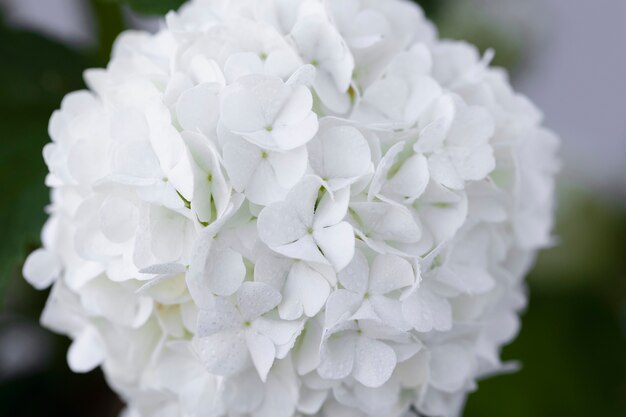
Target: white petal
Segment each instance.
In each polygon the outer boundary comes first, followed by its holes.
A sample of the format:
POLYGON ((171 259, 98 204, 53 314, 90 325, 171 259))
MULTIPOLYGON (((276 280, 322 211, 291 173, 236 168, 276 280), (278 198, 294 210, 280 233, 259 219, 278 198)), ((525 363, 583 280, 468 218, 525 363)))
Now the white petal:
POLYGON ((464 185, 464 181, 447 152, 440 152, 430 156, 428 159, 431 176, 437 182, 444 186, 454 190, 461 190, 464 185))
POLYGON ((313 138, 317 132, 319 125, 317 117, 314 113, 312 113, 303 121, 296 125, 288 125, 276 127, 273 132, 273 136, 280 150, 291 150, 303 146, 313 138))
POLYGON ((431 182, 427 189, 425 194, 420 198, 418 207, 420 219, 429 227, 437 242, 441 242, 449 238, 454 235, 464 222, 467 216, 468 208, 467 196, 465 192, 456 192, 435 183, 431 182))
POLYGON ((406 331, 410 330, 412 326, 404 319, 402 308, 402 304, 400 301, 383 296, 378 295, 370 296, 370 303, 372 308, 378 319, 400 331, 406 331))
POLYGON ((262 404, 265 394, 264 383, 259 379, 256 369, 250 369, 238 375, 227 378, 224 382, 223 392, 222 397, 223 401, 227 407, 234 412, 245 414, 250 413, 258 408, 262 404))
POLYGON ((368 200, 373 200, 373 198, 379 194, 383 186, 388 179, 389 174, 392 168, 398 161, 400 154, 405 152, 406 142, 402 141, 393 145, 380 160, 373 176, 368 194, 368 200))
POLYGON ((459 110, 451 127, 447 141, 453 146, 472 147, 487 144, 489 140, 494 133, 495 129, 495 124, 493 118, 488 111, 484 108, 476 106, 470 106, 459 110))
MULTIPOLYGON (((291 71, 289 78, 286 83, 289 85, 302 85, 310 88, 314 83, 316 76, 316 69, 313 65, 307 64, 298 67, 295 71, 291 71)), ((271 64, 279 64, 276 62, 272 63, 271 60, 277 61, 279 57, 295 61, 291 64, 296 63, 296 66, 300 64, 299 58, 291 51, 284 51, 285 53, 272 53, 268 59, 268 66, 275 66, 271 64)), ((285 67, 282 63, 276 66, 285 67)), ((282 51, 276 51, 279 52, 284 52, 282 51)))
POLYGON ((258 217, 257 226, 260 240, 272 248, 292 243, 306 235, 308 227, 290 204, 285 202, 279 202, 271 205, 263 209, 258 217))
POLYGON ((194 87, 194 84, 191 78, 187 75, 181 72, 174 72, 171 76, 164 91, 163 96, 163 100, 169 108, 173 108, 183 92, 194 87))
POLYGON ((293 125, 279 125, 274 128, 273 136, 279 149, 286 150, 291 150, 304 145, 312 139, 318 131, 319 125, 316 114, 309 110, 309 115, 304 120, 297 124, 293 125))
POLYGON ((350 317, 350 320, 354 320, 359 321, 362 323, 364 322, 377 321, 381 319, 372 307, 371 300, 369 299, 364 299, 358 309, 354 314, 354 315, 350 317))
POLYGON ((293 417, 295 412, 297 392, 293 392, 293 386, 295 382, 281 378, 280 376, 272 375, 268 378, 265 388, 266 390, 266 395, 261 407, 253 412, 250 416, 259 417, 293 417))
POLYGON ((191 261, 189 266, 189 270, 186 276, 186 280, 190 295, 199 308, 206 309, 210 309, 214 307, 215 300, 208 281, 206 277, 206 266, 214 239, 213 234, 204 234, 197 238, 192 249, 191 261))
MULTIPOLYGON (((359 384, 355 385, 354 390, 355 396, 359 402, 359 408, 369 415, 374 415, 379 416, 392 414, 397 416, 398 414, 393 412, 394 408, 397 407, 398 398, 401 398, 401 386, 394 380, 379 387, 372 388, 359 384)), ((415 417, 409 414, 402 417, 415 417)))
POLYGON ((216 298, 214 307, 208 310, 200 310, 198 314, 197 333, 197 337, 204 337, 211 336, 217 333, 232 330, 237 330, 242 328, 244 324, 241 316, 234 305, 230 302, 222 298, 216 298))
POLYGON ((184 273, 186 269, 184 265, 177 263, 167 263, 163 264, 158 264, 149 266, 140 270, 141 274, 151 274, 158 275, 173 276, 184 273))
POLYGON ((326 339, 323 344, 321 350, 321 362, 318 368, 318 372, 321 377, 325 379, 338 380, 345 378, 351 374, 353 369, 355 360, 357 339, 355 335, 351 333, 347 333, 339 336, 332 336, 326 339))
POLYGON ((326 71, 317 71, 317 76, 315 80, 314 87, 316 92, 325 106, 334 112, 340 114, 346 114, 350 109, 351 100, 347 92, 348 87, 342 91, 337 86, 330 73, 326 71))
POLYGON ((308 165, 308 157, 306 147, 301 147, 288 152, 269 152, 267 159, 272 168, 277 181, 282 188, 290 189, 294 186, 301 180, 305 173, 308 165))
POLYGON ((360 337, 356 345, 356 355, 354 365, 353 375, 355 379, 367 387, 374 388, 379 387, 389 380, 396 365, 396 356, 394 350, 383 342, 365 337, 360 337))
POLYGON ((226 61, 224 65, 224 74, 228 83, 231 84, 243 77, 254 74, 259 74, 263 73, 263 63, 259 55, 251 52, 244 52, 242 53, 237 53, 230 56, 226 61))
POLYGON ((363 227, 366 235, 383 240, 394 241, 406 243, 413 243, 419 241, 421 235, 421 231, 415 222, 411 214, 406 208, 386 203, 375 203, 355 203, 351 205, 351 209, 355 212, 359 219, 359 227, 363 227))
POLYGON ((350 188, 345 188, 332 194, 328 192, 325 192, 318 204, 316 208, 313 226, 316 229, 335 225, 343 220, 347 212, 350 196, 350 188))
POLYGON ((405 81, 396 77, 381 80, 372 85, 365 91, 361 105, 356 110, 352 117, 363 122, 377 122, 388 123, 392 122, 405 123, 409 124, 411 121, 404 121, 405 111, 405 106, 409 96, 410 88, 405 81))
POLYGON ((261 317, 256 319, 252 325, 253 329, 266 336, 277 346, 282 346, 294 342, 296 337, 300 334, 304 326, 303 322, 296 320, 292 321, 268 319, 261 317))
POLYGON ((265 336, 260 334, 253 330, 248 330, 245 334, 246 341, 254 365, 263 383, 267 380, 267 376, 274 362, 275 356, 275 347, 271 340, 265 336))
POLYGON ((114 175, 114 180, 121 179, 125 182, 135 181, 136 182, 143 182, 143 184, 150 184, 157 180, 161 180, 163 176, 159 161, 148 141, 131 141, 119 146, 114 152, 112 158, 112 171, 114 175))
POLYGON ((243 330, 234 330, 230 331, 220 332, 211 336, 194 339, 194 347, 204 365, 208 371, 217 375, 234 375, 244 370, 250 364, 250 357, 245 336, 243 330))
POLYGON ((202 84, 182 92, 176 106, 176 112, 179 123, 183 129, 193 131, 199 131, 210 137, 215 134, 219 115, 219 100, 216 85, 202 84))
POLYGON ((409 297, 404 301, 402 306, 404 317, 418 332, 429 332, 433 330, 442 331, 447 331, 451 329, 452 325, 452 311, 450 303, 445 299, 434 294, 429 290, 425 288, 419 288, 409 297))
POLYGON ((281 291, 288 275, 293 264, 293 260, 286 258, 267 249, 262 249, 263 251, 257 260, 254 266, 254 281, 261 282, 270 285, 278 291, 281 291))
POLYGON ((330 328, 341 322, 348 320, 358 309, 363 302, 363 296, 347 290, 341 289, 336 290, 329 296, 326 307, 325 324, 327 328, 330 328))
POLYGON ((315 370, 318 366, 320 362, 320 348, 322 341, 323 330, 319 319, 314 319, 307 322, 298 345, 298 346, 294 352, 294 360, 297 371, 299 375, 305 375, 315 370))
POLYGON ((137 196, 141 201, 173 210, 180 213, 180 212, 184 211, 185 203, 180 197, 181 196, 174 187, 173 184, 159 180, 158 182, 151 181, 153 182, 151 184, 129 183, 124 183, 128 185, 137 185, 141 187, 136 190, 137 196))
POLYGON ((393 291, 413 285, 415 282, 415 275, 412 267, 410 263, 404 259, 394 255, 379 255, 372 262, 370 273, 370 280, 369 289, 372 294, 386 294, 393 291))
POLYGON ((228 296, 233 294, 238 290, 246 275, 246 268, 241 254, 229 248, 214 248, 207 261, 205 271, 209 286, 216 295, 223 296, 228 296))
POLYGON ((454 393, 463 387, 467 379, 470 377, 472 369, 472 359, 468 352, 460 346, 452 345, 444 345, 435 347, 431 349, 430 369, 430 384, 436 388, 446 392, 454 393))
POLYGON ((290 258, 316 263, 327 264, 329 263, 322 253, 312 235, 307 235, 302 238, 290 244, 271 248, 278 253, 290 258))
POLYGON ((175 262, 179 260, 183 252, 184 238, 184 234, 186 219, 182 216, 170 210, 155 206, 150 207, 150 227, 151 249, 155 257, 162 263, 175 262))
POLYGON ((271 310, 278 306, 281 301, 281 294, 275 290, 269 285, 257 282, 245 282, 238 291, 238 303, 242 316, 246 321, 250 321, 271 310))
POLYGON ((23 276, 34 288, 41 290, 47 288, 60 276, 62 268, 60 261, 56 255, 45 249, 38 249, 29 255, 23 267, 23 276))
POLYGON ((398 171, 387 181, 383 187, 383 192, 389 195, 406 198, 413 200, 421 196, 425 191, 430 179, 427 159, 422 155, 413 155, 403 163, 398 171))
POLYGON ((102 276, 87 282, 81 289, 81 302, 87 313, 96 316, 107 317, 110 322, 124 326, 141 326, 151 314, 153 310, 153 300, 147 297, 138 297, 131 289, 113 282, 102 276))
POLYGON ((313 234, 314 239, 324 256, 337 271, 341 271, 351 260, 354 254, 355 242, 354 230, 350 224, 345 221, 334 226, 315 230, 313 234))
POLYGON ((279 308, 280 317, 286 320, 294 320, 300 318, 303 313, 308 317, 313 317, 320 311, 325 304, 330 292, 330 286, 327 280, 317 271, 302 262, 297 262, 292 267, 287 278, 283 292, 283 300, 279 308))
POLYGON ((258 165, 249 182, 246 187, 245 192, 246 196, 252 203, 265 206, 281 200, 287 195, 288 189, 282 186, 279 182, 276 173, 273 169, 268 160, 263 159, 258 165))
POLYGON ((254 132, 265 128, 266 121, 263 116, 263 110, 261 105, 253 94, 242 87, 237 83, 226 89, 222 94, 221 109, 221 121, 228 130, 235 132, 254 132))
POLYGON ((216 61, 208 58, 201 54, 196 54, 191 60, 189 67, 190 74, 197 84, 206 83, 224 85, 225 83, 224 77, 220 68, 216 61))
POLYGON ((448 134, 452 123, 456 114, 456 109, 454 99, 448 94, 443 94, 422 116, 419 124, 423 126, 418 140, 413 147, 416 152, 427 153, 431 153, 441 149, 448 134))
POLYGON ((102 204, 99 211, 100 226, 104 235, 113 242, 121 243, 126 241, 133 237, 138 225, 138 216, 139 214, 137 206, 130 201, 126 199, 115 196, 109 196, 102 204))
POLYGON ((314 145, 313 141, 309 146, 311 150, 311 164, 313 168, 319 176, 327 180, 340 178, 345 179, 355 179, 367 173, 371 165, 371 154, 369 146, 361 132, 355 128, 350 126, 338 126, 327 129, 319 135, 319 140, 314 145))
POLYGON ((349 264, 339 273, 338 278, 343 287, 357 294, 363 295, 367 292, 370 273, 369 263, 367 259, 361 250, 358 250, 349 264))
POLYGON ((307 226, 311 226, 313 224, 315 204, 318 198, 320 189, 323 185, 323 182, 318 177, 312 176, 305 176, 299 184, 290 191, 287 199, 302 220, 307 226))
POLYGON ((432 64, 431 54, 426 45, 420 44, 415 45, 408 51, 398 54, 388 68, 388 73, 398 76, 402 76, 407 78, 416 75, 422 75, 430 73, 432 64))
POLYGON ((242 78, 240 82, 228 88, 223 97, 222 104, 222 122, 226 128, 233 132, 241 135, 251 142, 269 150, 289 150, 297 148, 305 144, 316 134, 318 127, 317 115, 312 111, 312 97, 310 92, 305 86, 288 86, 278 78, 254 75, 242 78))
POLYGON ((111 135, 114 140, 120 143, 126 143, 136 141, 147 141, 149 136, 149 129, 144 114, 140 111, 135 109, 125 108, 114 112, 111 118, 111 135))
POLYGON ((150 129, 150 141, 155 154, 159 160, 161 168, 168 179, 181 194, 188 200, 192 200, 193 196, 193 173, 188 155, 183 140, 171 123, 171 119, 169 111, 163 104, 156 104, 148 107, 146 115, 150 129))
POLYGON ((464 179, 470 181, 478 181, 484 179, 489 173, 495 169, 496 163, 492 147, 487 144, 471 148, 449 148, 448 155, 460 176, 464 179))
POLYGON ((327 399, 329 394, 327 390, 318 390, 310 389, 304 385, 303 385, 300 391, 300 395, 298 403, 298 411, 299 411, 307 415, 316 415, 320 410, 323 405, 327 399))
POLYGON ((256 146, 238 137, 234 137, 225 144, 223 148, 223 160, 224 166, 232 183, 234 189, 239 192, 243 192, 253 176, 259 164, 262 160, 262 150, 256 146))
POLYGON ((439 272, 437 274, 437 280, 446 284, 466 294, 472 295, 479 294, 483 294, 489 291, 494 287, 495 283, 493 278, 485 268, 466 266, 461 267, 456 267, 452 270, 444 268, 439 272))
POLYGON ((440 96, 442 92, 440 85, 433 79, 427 76, 418 76, 412 82, 412 94, 406 105, 405 114, 405 119, 414 122, 417 120, 418 116, 440 96))
POLYGON ((67 159, 67 166, 73 178, 78 182, 82 184, 90 184, 105 176, 108 172, 107 161, 108 158, 102 158, 107 152, 105 143, 92 141, 82 140, 72 146, 67 159))
POLYGON ((68 351, 67 358, 70 369, 74 372, 79 373, 85 373, 94 369, 104 361, 105 357, 105 350, 102 339, 95 329, 90 327, 86 327, 73 342, 68 351))

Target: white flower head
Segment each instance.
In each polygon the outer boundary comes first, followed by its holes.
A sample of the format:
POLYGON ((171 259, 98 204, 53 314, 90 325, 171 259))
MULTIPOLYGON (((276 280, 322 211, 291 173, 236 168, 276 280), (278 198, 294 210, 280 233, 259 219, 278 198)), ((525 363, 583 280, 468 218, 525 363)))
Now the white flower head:
POLYGON ((537 250, 551 244, 558 139, 542 127, 539 110, 512 89, 502 71, 490 68, 491 51, 481 57, 477 49, 463 42, 442 41, 416 4, 400 0, 190 0, 155 34, 131 32, 120 35, 107 68, 85 72, 88 90, 69 94, 49 122, 50 143, 43 149, 52 201, 42 236, 43 248, 33 252, 24 264, 23 275, 38 290, 53 286, 41 323, 73 339, 67 362, 76 373, 101 367, 112 387, 129 403, 126 415, 134 417, 402 417, 414 406, 421 415, 460 416, 466 397, 480 377, 507 369, 498 356, 502 346, 516 336, 526 299, 523 279, 537 250))

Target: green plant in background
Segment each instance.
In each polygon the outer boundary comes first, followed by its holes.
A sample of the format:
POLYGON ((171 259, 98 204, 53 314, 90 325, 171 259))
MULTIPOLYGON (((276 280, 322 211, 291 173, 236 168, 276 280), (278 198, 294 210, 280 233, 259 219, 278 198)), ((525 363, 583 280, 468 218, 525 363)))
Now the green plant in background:
POLYGON ((89 0, 95 5, 99 3, 104 4, 113 5, 117 7, 122 6, 127 6, 137 13, 144 15, 149 15, 160 16, 164 15, 169 11, 178 9, 187 0, 89 0))
POLYGON ((0 153, 0 176, 2 195, 0 202, 0 226, 3 236, 0 246, 0 296, 10 278, 18 278, 15 269, 23 260, 28 248, 38 244, 40 228, 46 217, 43 209, 49 198, 43 182, 46 171, 41 152, 43 145, 49 140, 47 136, 47 121, 65 93, 82 86, 81 73, 87 61, 79 54, 33 33, 11 30, 1 25, 0 30, 0 54, 4 62, 0 66, 0 78, 5 81, 0 84, 0 108, 2 132, 2 149, 0 153))
POLYGON ((492 64, 514 71, 520 62, 525 51, 520 39, 513 34, 507 32, 506 28, 496 24, 484 15, 484 11, 477 9, 474 2, 454 0, 428 0, 424 1, 417 1, 423 8, 426 14, 436 23, 440 33, 445 38, 465 40, 479 47, 483 52, 490 48, 496 51, 492 64))
POLYGON ((534 272, 530 277, 530 303, 520 335, 516 341, 504 351, 505 360, 522 360, 522 371, 486 381, 480 385, 478 393, 470 397, 466 416, 499 416, 516 417, 539 416, 588 416, 621 417, 626 416, 626 211, 623 205, 616 202, 603 201, 581 189, 562 189, 556 231, 559 242, 555 248, 541 254, 534 272))
MULTIPOLYGON (((626 210, 623 205, 602 200, 586 191, 568 189, 563 191, 557 231, 560 241, 556 248, 541 255, 536 269, 530 278, 530 305, 520 337, 504 353, 505 358, 522 361, 523 368, 520 372, 486 381, 469 400, 466 417, 527 417, 582 416, 624 417, 626 408, 626 210)), ((2 128, 2 147, 0 151, 0 229, 3 233, 0 249, 0 290, 1 318, 10 314, 35 323, 44 298, 21 284, 20 266, 26 253, 39 244, 39 232, 46 218, 44 208, 49 198, 44 182, 45 170, 40 150, 47 141, 48 118, 66 93, 83 87, 82 69, 106 63, 113 40, 124 27, 121 7, 130 7, 140 13, 157 15, 182 4, 183 0, 91 0, 99 30, 99 45, 96 51, 74 51, 41 36, 0 26, 0 80, 0 124, 2 128)), ((57 355, 44 369, 16 380, 3 381, 0 368, 0 415, 18 417, 49 415, 104 417, 113 414, 117 405, 97 372, 85 380, 70 373, 57 355), (93 402, 87 401, 78 409, 65 387, 89 398, 112 403, 111 410, 94 410, 93 402), (33 389, 42 392, 46 404, 57 401, 52 410, 31 401, 33 389)), ((484 47, 494 47, 498 51, 496 63, 511 68, 524 56, 517 41, 484 21, 469 19, 453 9, 463 2, 452 0, 419 1, 429 16, 437 21, 444 36, 467 39, 484 47)), ((66 343, 63 339, 49 336, 58 346, 54 352, 63 352, 66 343)), ((7 322, 0 320, 0 339, 7 322)))

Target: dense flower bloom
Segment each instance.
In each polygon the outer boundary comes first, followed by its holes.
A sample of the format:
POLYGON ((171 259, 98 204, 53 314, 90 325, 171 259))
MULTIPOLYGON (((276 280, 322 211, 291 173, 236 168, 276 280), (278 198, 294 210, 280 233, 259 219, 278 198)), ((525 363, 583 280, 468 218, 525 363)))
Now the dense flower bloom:
POLYGON ((170 13, 158 34, 126 32, 117 40, 109 68, 85 73, 88 90, 68 95, 49 123, 52 142, 43 149, 52 196, 49 219, 42 233, 43 246, 25 261, 24 276, 38 289, 54 286, 42 318, 43 324, 74 339, 67 356, 71 369, 82 373, 101 366, 110 384, 128 403, 126 417, 401 417, 411 408, 427 416, 459 416, 467 393, 475 389, 477 378, 504 370, 498 350, 516 335, 519 311, 525 306, 524 277, 537 250, 550 244, 558 139, 541 126, 541 115, 525 98, 513 92, 503 71, 489 67, 490 53, 482 57, 471 44, 440 40, 417 6, 400 0, 193 0, 177 12, 170 13))

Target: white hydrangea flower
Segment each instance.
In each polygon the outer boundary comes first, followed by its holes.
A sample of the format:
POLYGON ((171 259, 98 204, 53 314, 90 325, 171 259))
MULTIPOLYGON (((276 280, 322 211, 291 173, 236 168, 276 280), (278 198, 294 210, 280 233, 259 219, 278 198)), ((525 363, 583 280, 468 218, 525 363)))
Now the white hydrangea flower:
POLYGON ((259 239, 274 251, 288 257, 316 263, 332 265, 339 272, 349 263, 353 256, 355 239, 354 232, 350 224, 343 220, 347 214, 350 190, 345 188, 338 192, 332 193, 326 190, 321 180, 314 177, 307 177, 291 191, 283 202, 274 203, 264 208, 259 215, 258 220, 259 239))
POLYGON ((245 282, 237 293, 236 304, 222 298, 217 299, 213 308, 209 310, 201 310, 198 319, 197 338, 196 342, 199 353, 208 370, 218 375, 233 375, 245 370, 250 356, 263 382, 264 382, 277 354, 277 348, 292 342, 301 328, 301 323, 296 321, 272 320, 263 316, 279 305, 281 300, 281 294, 268 285, 258 282, 245 282))
POLYGON ((295 85, 286 84, 278 78, 255 75, 251 75, 240 79, 235 83, 228 86, 221 92, 220 119, 221 125, 230 133, 237 135, 265 150, 284 151, 292 150, 306 144, 316 134, 318 127, 317 115, 312 111, 313 99, 311 92, 303 85, 295 85))
POLYGON ((108 69, 86 71, 87 91, 69 94, 50 120, 51 143, 43 149, 52 196, 50 218, 42 232, 43 248, 33 252, 24 265, 24 277, 39 290, 53 286, 41 323, 74 339, 67 358, 72 370, 84 373, 100 366, 111 385, 128 403, 125 417, 405 417, 410 408, 422 415, 457 417, 477 378, 504 370, 498 352, 519 330, 518 312, 526 306, 523 279, 537 250, 551 244, 558 138, 541 126, 541 115, 527 99, 513 92, 502 70, 490 68, 491 52, 482 57, 470 44, 440 40, 418 6, 402 0, 193 0, 169 15, 158 34, 131 32, 119 37, 108 69))
POLYGON ((331 327, 342 321, 351 320, 375 320, 383 322, 399 330, 409 330, 402 317, 401 302, 393 294, 414 285, 416 280, 414 271, 408 261, 396 255, 376 255, 370 263, 362 251, 357 251, 350 265, 339 273, 339 281, 343 288, 337 290, 329 297, 326 309, 326 319, 327 327, 331 327))

